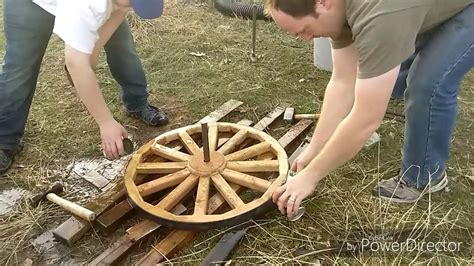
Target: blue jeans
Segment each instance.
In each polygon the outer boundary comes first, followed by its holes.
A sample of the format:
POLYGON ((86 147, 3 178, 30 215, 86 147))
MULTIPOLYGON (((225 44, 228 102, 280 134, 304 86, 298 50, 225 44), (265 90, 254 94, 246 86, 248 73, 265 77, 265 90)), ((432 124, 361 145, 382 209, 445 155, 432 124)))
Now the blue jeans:
POLYGON ((406 119, 405 126, 405 138, 400 175, 410 185, 423 189, 430 181, 434 182, 442 177, 446 168, 446 163, 448 159, 451 137, 457 114, 457 97, 463 76, 474 66, 474 5, 471 5, 438 27, 420 35, 416 42, 416 52, 408 59, 402 63, 400 71, 392 96, 396 99, 404 94, 406 119))
MULTIPOLYGON (((3 5, 4 13, 4 28, 6 43, 4 60, 0 74, 0 149, 7 149, 12 150, 17 148, 23 135, 30 107, 35 90, 41 63, 54 26, 54 16, 45 11, 30 0, 5 0, 3 5)), ((140 109, 148 104, 148 99, 147 83, 143 68, 134 46, 133 40, 127 22, 123 22, 105 46, 109 68, 113 76, 122 88, 122 99, 127 110, 135 111, 140 109)))

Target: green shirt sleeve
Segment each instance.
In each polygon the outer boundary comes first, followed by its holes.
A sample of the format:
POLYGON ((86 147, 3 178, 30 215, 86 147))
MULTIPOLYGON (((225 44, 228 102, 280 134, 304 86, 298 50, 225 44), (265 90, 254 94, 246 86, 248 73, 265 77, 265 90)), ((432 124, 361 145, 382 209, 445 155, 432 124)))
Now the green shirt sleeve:
POLYGON ((365 25, 360 27, 360 31, 354 33, 355 39, 354 43, 358 54, 358 78, 363 79, 376 77, 387 72, 400 64, 415 52, 415 43, 418 32, 419 32, 426 14, 426 7, 418 7, 398 11, 378 16, 366 21, 365 25))

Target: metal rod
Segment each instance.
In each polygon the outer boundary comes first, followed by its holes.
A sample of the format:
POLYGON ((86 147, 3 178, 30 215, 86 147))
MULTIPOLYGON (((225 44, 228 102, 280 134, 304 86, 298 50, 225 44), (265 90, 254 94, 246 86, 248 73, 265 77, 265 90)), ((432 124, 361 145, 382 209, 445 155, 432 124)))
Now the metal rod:
POLYGON ((253 25, 252 40, 252 56, 255 57, 256 57, 256 30, 257 18, 257 5, 255 4, 253 4, 252 9, 252 21, 253 25))
POLYGON ((204 154, 204 162, 208 162, 210 161, 210 157, 209 140, 208 131, 208 127, 207 123, 201 123, 202 133, 203 152, 204 154))

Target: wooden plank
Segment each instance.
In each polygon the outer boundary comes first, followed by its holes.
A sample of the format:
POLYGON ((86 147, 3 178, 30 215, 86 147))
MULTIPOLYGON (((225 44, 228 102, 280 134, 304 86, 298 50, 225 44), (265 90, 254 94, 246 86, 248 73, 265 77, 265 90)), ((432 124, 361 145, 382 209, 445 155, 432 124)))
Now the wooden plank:
POLYGON ((104 188, 108 185, 110 181, 100 174, 94 169, 95 170, 92 170, 83 175, 82 178, 83 178, 90 183, 101 190, 102 191, 104 191, 104 188))
POLYGON ((264 179, 238 172, 229 169, 225 169, 221 174, 228 182, 234 183, 244 187, 250 188, 256 191, 264 193, 266 191, 267 191, 271 184, 269 181, 264 179))
POLYGON ((197 232, 185 231, 174 230, 164 239, 157 245, 153 251, 148 253, 141 259, 135 265, 141 265, 146 266, 151 265, 155 265, 156 263, 166 259, 166 255, 164 254, 169 254, 180 248, 185 243, 192 240, 197 234, 197 232))
POLYGON ((85 234, 89 231, 91 227, 90 223, 74 216, 72 216, 60 225, 55 229, 53 230, 53 234, 55 238, 71 246, 85 234))
POLYGON ((199 121, 196 123, 206 123, 215 122, 221 119, 238 107, 244 103, 242 102, 231 99, 225 103, 216 110, 210 113, 210 114, 203 118, 199 121))
POLYGON ((284 113, 286 107, 282 106, 283 107, 278 107, 276 108, 265 117, 258 122, 254 127, 254 128, 262 131, 271 124, 279 117, 284 113))
POLYGON ((235 192, 230 186, 227 182, 220 174, 216 174, 216 175, 211 176, 214 186, 219 192, 221 196, 225 199, 230 206, 235 209, 245 204, 239 196, 235 192))
POLYGON ((134 207, 130 204, 128 200, 123 200, 110 209, 105 212, 99 217, 96 220, 99 225, 104 228, 108 228, 116 226, 119 219, 119 218, 123 217, 122 213, 128 213, 132 211, 134 207))
MULTIPOLYGON (((53 230, 53 235, 59 240, 71 245, 78 240, 90 230, 91 224, 73 216, 71 217, 53 230)), ((111 189, 103 193, 95 200, 88 203, 85 207, 93 211, 98 216, 100 215, 112 206, 119 200, 125 197, 125 188, 123 182, 120 182, 111 189)))
MULTIPOLYGON (((150 220, 144 220, 139 223, 128 229, 124 235, 120 239, 114 243, 92 261, 89 265, 113 265, 119 262, 136 243, 141 240, 150 235, 159 228, 162 226, 150 220)), ((187 208, 180 203, 172 212, 177 215, 185 212, 187 208)))
MULTIPOLYGON (((281 116, 283 115, 286 107, 285 106, 281 106, 276 108, 271 112, 268 114, 255 125, 254 124, 254 128, 262 131, 264 130, 281 116)), ((238 149, 240 150, 244 148, 252 143, 252 139, 247 139, 247 140, 240 144, 239 148, 238 149)))

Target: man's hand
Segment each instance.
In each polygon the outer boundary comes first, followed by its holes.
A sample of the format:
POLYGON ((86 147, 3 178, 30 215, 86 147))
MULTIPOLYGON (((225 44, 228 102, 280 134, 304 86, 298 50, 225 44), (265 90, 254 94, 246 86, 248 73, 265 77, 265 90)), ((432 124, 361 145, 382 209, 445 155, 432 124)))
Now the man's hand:
POLYGON ((100 129, 100 133, 102 141, 102 147, 104 154, 107 158, 112 160, 114 159, 118 159, 125 154, 122 139, 128 137, 128 134, 125 128, 119 123, 113 119, 99 125, 100 129))
POLYGON ((313 148, 312 148, 310 144, 307 148, 305 148, 303 152, 296 158, 292 164, 290 169, 295 172, 299 172, 303 170, 311 161, 311 160, 315 158, 318 152, 317 150, 313 148))
POLYGON ((274 203, 278 205, 278 208, 283 215, 287 215, 289 219, 295 214, 304 199, 313 193, 319 180, 313 176, 307 171, 303 170, 292 177, 288 177, 287 183, 277 189, 273 194, 272 198, 274 203))

